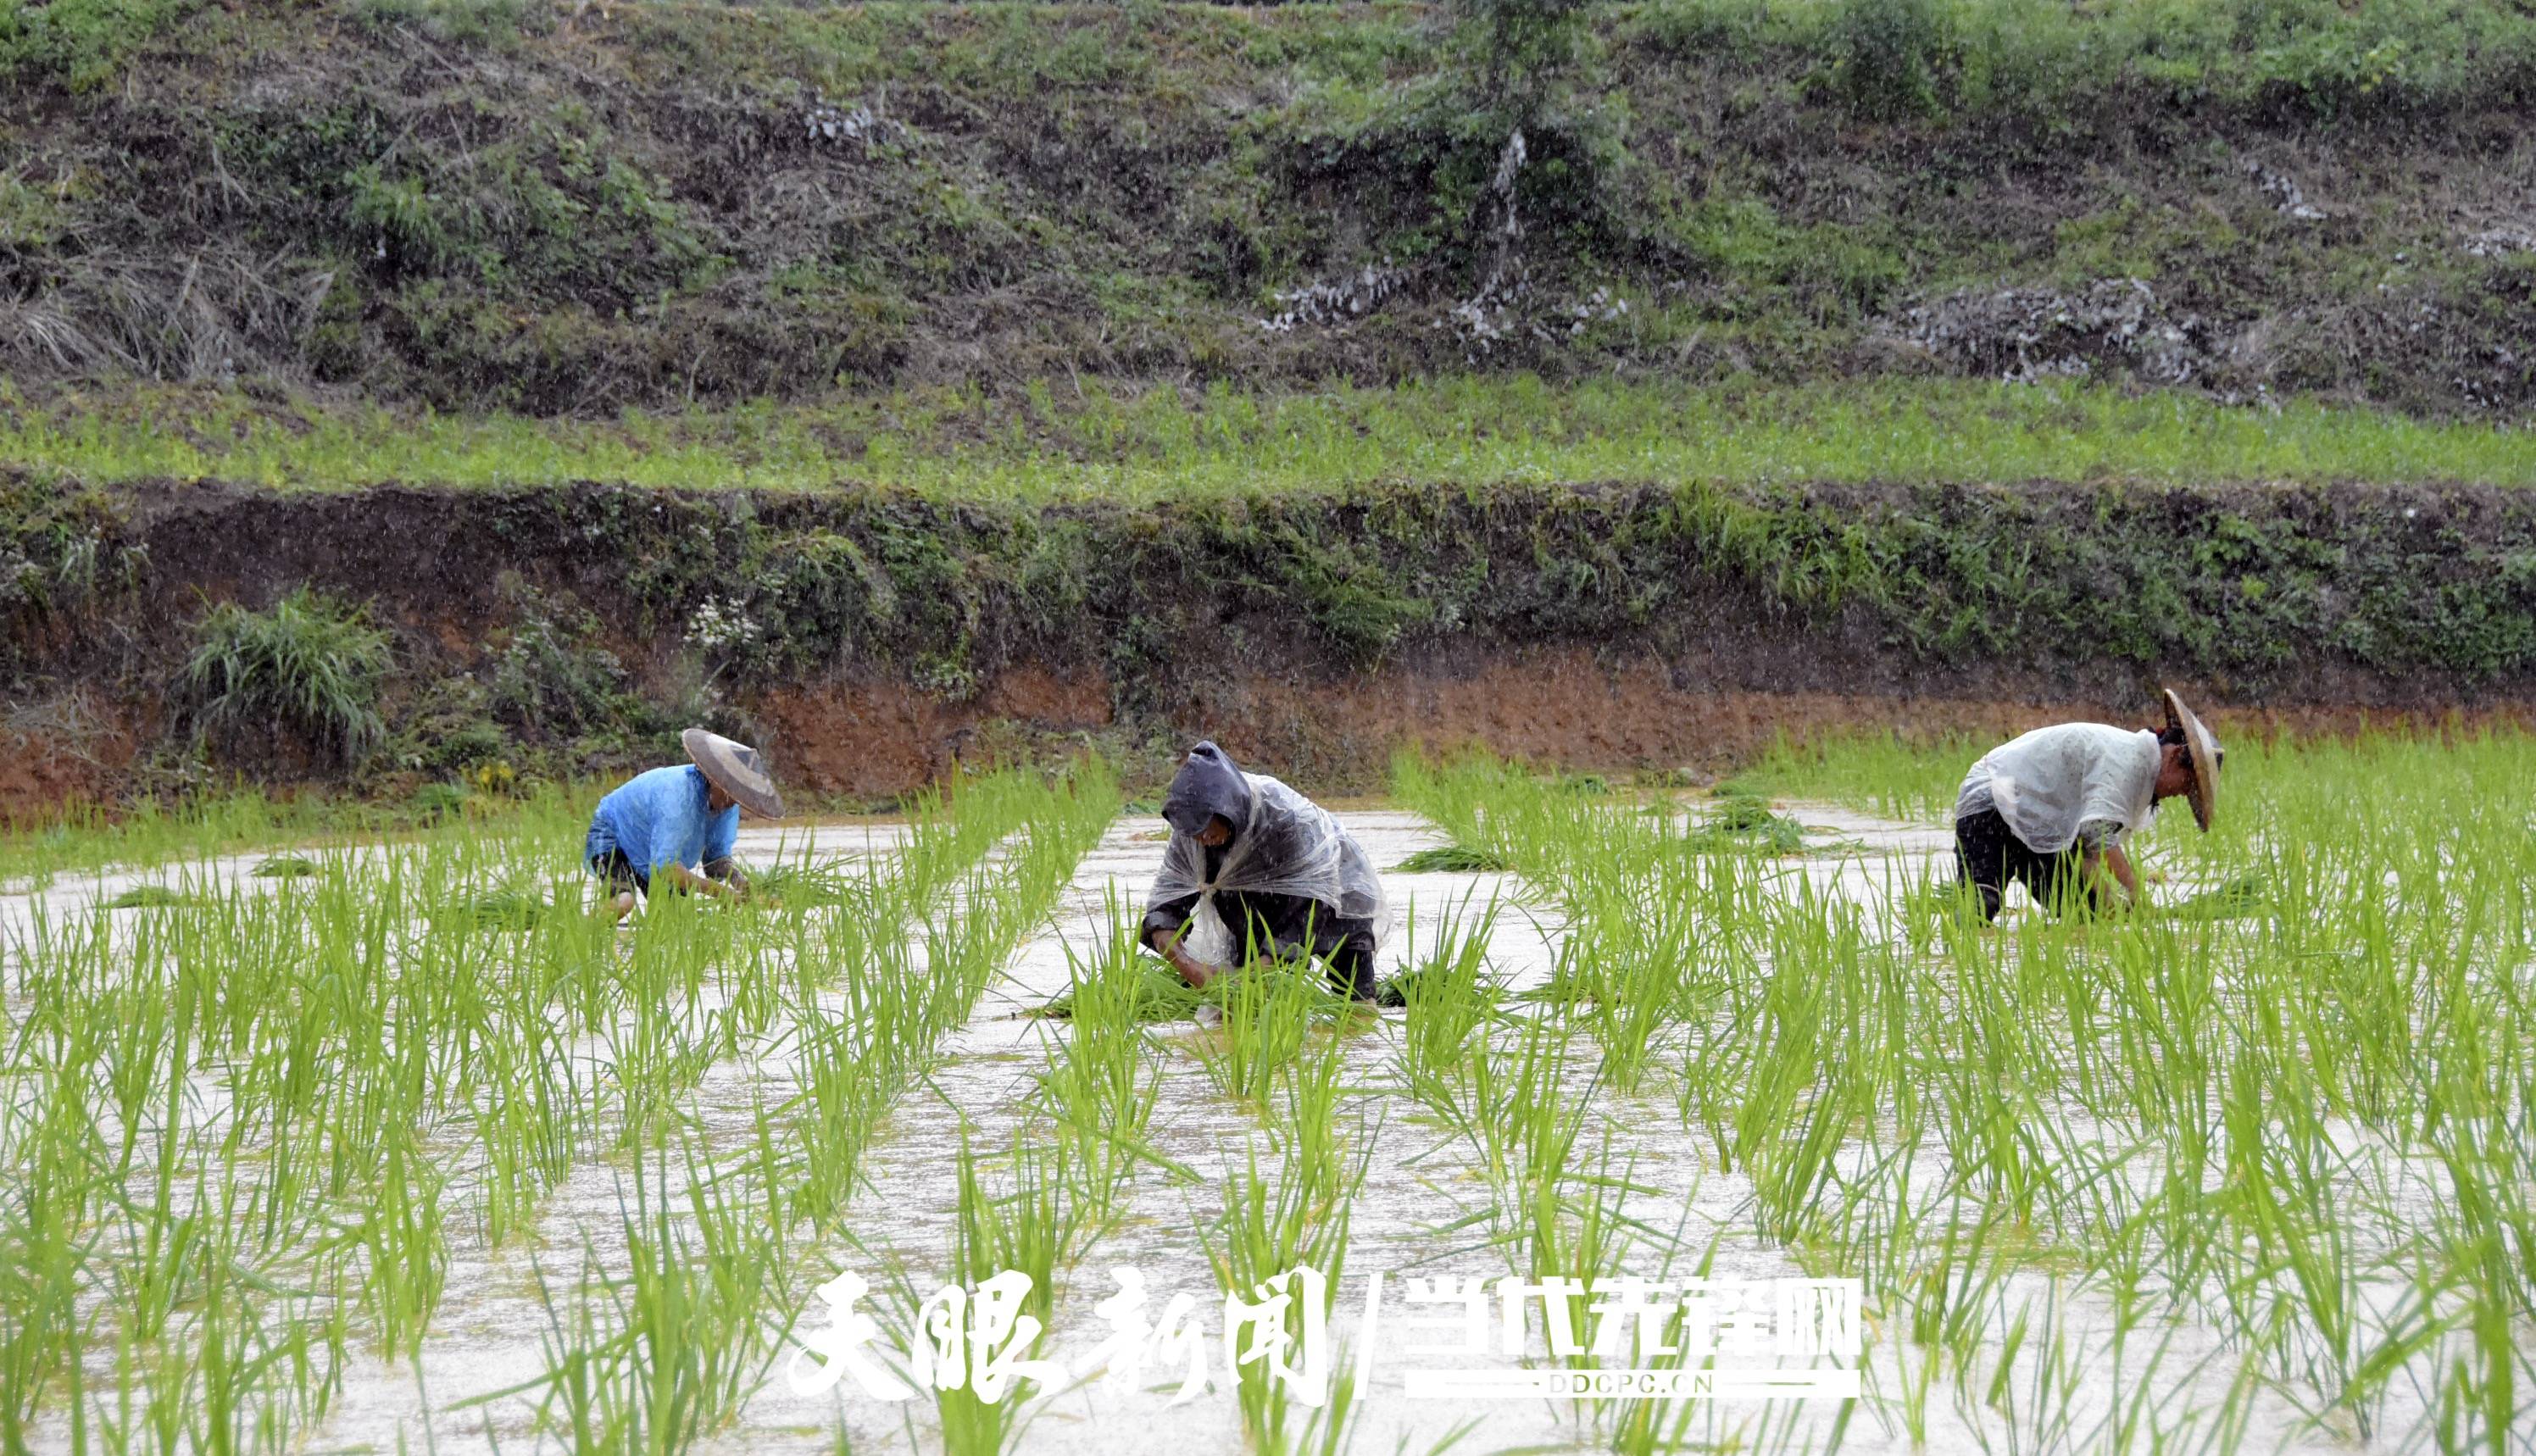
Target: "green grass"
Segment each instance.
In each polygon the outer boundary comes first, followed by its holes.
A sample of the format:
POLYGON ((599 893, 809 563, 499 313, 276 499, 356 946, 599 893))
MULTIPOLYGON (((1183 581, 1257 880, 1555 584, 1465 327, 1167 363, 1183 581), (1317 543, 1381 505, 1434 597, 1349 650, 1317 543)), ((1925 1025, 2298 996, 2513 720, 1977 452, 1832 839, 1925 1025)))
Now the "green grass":
MULTIPOLYGON (((376 704, 395 658, 387 635, 368 621, 363 610, 302 586, 260 612, 228 601, 215 604, 196 626, 196 647, 185 666, 181 682, 193 699, 200 731, 240 739, 253 735, 285 739, 290 732, 343 765, 357 765, 386 734, 376 704)), ((267 753, 283 745, 268 742, 267 753)))
POLYGON ((256 404, 239 397, 145 393, 95 405, 71 396, 40 404, 0 396, 0 465, 62 473, 90 482, 215 478, 282 488, 345 489, 390 480, 475 487, 601 480, 661 487, 893 485, 945 496, 1034 501, 1097 496, 1140 500, 1255 489, 1316 489, 1366 481, 1904 481, 2127 480, 2202 484, 2231 480, 2462 480, 2516 485, 2536 480, 2536 460, 2521 431, 2302 403, 2271 411, 2223 407, 2198 396, 2057 385, 2018 386, 1894 381, 1816 388, 1707 389, 1658 384, 1551 385, 1522 377, 1260 394, 1088 391, 1062 405, 924 390, 827 405, 574 421, 499 415, 466 418, 256 404))

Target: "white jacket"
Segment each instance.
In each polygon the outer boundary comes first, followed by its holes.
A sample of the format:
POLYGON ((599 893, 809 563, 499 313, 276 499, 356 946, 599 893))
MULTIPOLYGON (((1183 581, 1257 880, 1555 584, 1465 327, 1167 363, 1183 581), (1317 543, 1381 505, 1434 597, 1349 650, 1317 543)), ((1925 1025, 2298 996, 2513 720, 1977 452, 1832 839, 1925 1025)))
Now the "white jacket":
POLYGON ((2153 821, 2155 791, 2162 755, 2155 732, 2079 722, 2034 729, 1987 753, 1972 768, 1959 791, 1957 818, 1995 807, 2010 831, 2034 853, 2060 854, 2078 841, 2082 825, 2105 820, 2113 827, 2102 843, 2110 847, 2153 821))

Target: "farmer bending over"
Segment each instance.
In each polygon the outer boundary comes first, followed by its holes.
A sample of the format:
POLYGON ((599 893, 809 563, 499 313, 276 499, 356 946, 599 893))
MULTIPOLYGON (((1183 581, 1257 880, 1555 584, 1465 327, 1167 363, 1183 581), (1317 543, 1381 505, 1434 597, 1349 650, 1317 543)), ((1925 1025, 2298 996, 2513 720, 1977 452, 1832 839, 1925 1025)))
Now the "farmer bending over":
POLYGON ((2038 728, 1985 754, 1964 779, 1955 812, 1956 858, 1961 882, 1977 888, 1985 920, 1997 918, 2008 881, 2022 881, 2036 902, 2058 913, 2065 903, 2090 911, 2106 904, 2101 872, 2108 866, 2132 906, 2142 901, 2138 879, 2124 849, 2127 836, 2151 823, 2156 800, 2186 794, 2202 831, 2209 828, 2223 754, 2214 736, 2170 689, 2164 693, 2165 728, 2129 730, 2107 725, 2078 723, 2038 728))
POLYGON ((755 749, 694 727, 682 732, 682 743, 694 763, 648 770, 602 797, 595 812, 584 848, 589 864, 610 893, 602 912, 618 921, 633 909, 637 890, 648 898, 656 875, 679 891, 736 898, 747 895, 748 878, 732 857, 741 809, 766 820, 782 816, 781 802, 755 749))
POLYGON ((1210 740, 1192 747, 1168 790, 1162 812, 1173 830, 1143 922, 1143 937, 1192 985, 1203 985, 1250 949, 1285 960, 1322 959, 1333 985, 1362 1001, 1375 999, 1373 958, 1384 909, 1380 886, 1364 851, 1325 811, 1275 778, 1243 773, 1210 740))

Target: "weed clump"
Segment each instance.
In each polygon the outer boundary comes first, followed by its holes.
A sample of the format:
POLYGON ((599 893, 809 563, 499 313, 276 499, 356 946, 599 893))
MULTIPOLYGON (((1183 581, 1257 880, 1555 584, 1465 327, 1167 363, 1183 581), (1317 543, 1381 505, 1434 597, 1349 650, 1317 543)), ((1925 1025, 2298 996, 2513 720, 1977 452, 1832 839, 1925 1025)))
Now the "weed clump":
POLYGON ((222 734, 234 749, 278 728, 302 734, 308 743, 347 765, 359 763, 386 734, 376 704, 394 658, 387 637, 367 621, 364 610, 303 586, 260 613, 231 602, 218 603, 197 626, 197 645, 183 671, 183 685, 192 696, 199 734, 222 734))

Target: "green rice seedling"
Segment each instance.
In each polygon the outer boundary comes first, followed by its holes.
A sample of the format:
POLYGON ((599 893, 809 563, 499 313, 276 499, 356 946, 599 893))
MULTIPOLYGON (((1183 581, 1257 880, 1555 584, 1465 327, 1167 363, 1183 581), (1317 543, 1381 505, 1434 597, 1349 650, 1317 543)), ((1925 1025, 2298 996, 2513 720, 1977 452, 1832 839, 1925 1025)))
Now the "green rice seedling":
POLYGON ((1684 837, 1684 847, 1702 850, 1724 849, 1773 855, 1799 854, 1806 848, 1804 826, 1774 811, 1767 799, 1755 795, 1736 794, 1721 798, 1696 831, 1684 837))
POLYGON ((764 867, 751 872, 749 887, 753 896, 767 896, 789 909, 828 908, 851 906, 869 893, 866 880, 850 872, 805 863, 795 864, 783 863, 764 867))
POLYGON ((476 930, 530 931, 558 908, 534 889, 506 886, 470 893, 434 916, 434 921, 476 930))
POLYGON ((1224 1094, 1264 1113, 1270 1107, 1279 1073, 1302 1050, 1318 1005, 1328 993, 1311 983, 1307 976, 1295 974, 1274 963, 1266 967, 1252 963, 1221 979, 1228 982, 1218 1002, 1224 1016, 1221 1025, 1196 1045, 1210 1076, 1224 1094))
POLYGON ((180 909, 193 907, 205 903, 201 897, 159 885, 135 885, 102 903, 106 909, 180 909))
POLYGON ((1502 857, 1487 851, 1458 845, 1426 848, 1412 853, 1393 867, 1395 872, 1416 874, 1430 873, 1472 874, 1501 872, 1511 867, 1502 857))
MULTIPOLYGON (((1208 1252, 1222 1290, 1246 1301, 1257 1301, 1264 1287, 1298 1269, 1317 1270, 1324 1278, 1319 1308, 1306 1307, 1307 1286, 1300 1279, 1280 1286, 1292 1298, 1283 1313, 1281 1329, 1294 1350, 1301 1350, 1307 1319, 1328 1319, 1344 1270, 1352 1201, 1369 1166, 1369 1151, 1349 1162, 1341 1155, 1336 1187, 1328 1185, 1326 1171, 1296 1175, 1293 1164, 1273 1178, 1263 1173, 1255 1140, 1240 1163, 1229 1165, 1223 1216, 1206 1232, 1208 1252)), ((1290 1391, 1270 1377, 1261 1361, 1242 1361, 1236 1370, 1236 1393, 1253 1447, 1264 1454, 1290 1452, 1304 1431, 1295 1424, 1290 1391)))
POLYGON ((1413 1097, 1431 1105, 1450 1106, 1450 1090, 1477 1036, 1499 1017, 1499 990, 1485 973, 1487 951, 1499 907, 1493 899, 1472 920, 1468 896, 1438 918, 1433 946, 1421 958, 1414 940, 1409 947, 1407 968, 1390 984, 1407 1010, 1399 1041, 1403 1078, 1413 1097))
POLYGON ((429 1158, 403 1137, 390 1139, 374 1201, 365 1211, 358 1237, 367 1255, 365 1280, 361 1292, 385 1352, 391 1357, 415 1355, 442 1293, 446 1278, 447 1256, 442 1225, 445 1179, 429 1158))
MULTIPOLYGON (((1075 1241, 1084 1232, 1079 1213, 1067 1196, 1070 1179, 1061 1166, 1067 1144, 1043 1154, 1017 1135, 1011 1192, 999 1196, 988 1192, 969 1146, 969 1123, 963 1122, 952 1281, 971 1290, 1005 1271, 1024 1273, 1032 1283, 1022 1310, 1040 1332, 1028 1341, 1016 1334, 1012 1353, 1025 1359, 1036 1355, 1050 1323, 1058 1269, 1069 1261, 1075 1241)), ((994 1402, 982 1399, 973 1383, 964 1379, 951 1388, 936 1387, 935 1398, 945 1450, 957 1456, 1000 1456, 1018 1437, 1027 1421, 1024 1410, 1032 1392, 1016 1387, 994 1402)), ((919 1304, 908 1288, 912 1330, 919 1304)))
POLYGON ((1055 790, 1007 775, 970 783, 961 795, 959 820, 985 817, 997 827, 992 834, 962 827, 956 833, 979 855, 1017 825, 1023 832, 995 875, 974 874, 959 918, 946 919, 931 909, 958 852, 948 836, 925 830, 911 843, 915 855, 873 899, 870 917, 841 917, 838 923, 862 922, 849 933, 859 964, 847 968, 841 1006, 812 1003, 802 1007, 795 1074, 803 1093, 788 1109, 804 1172, 796 1204, 813 1222, 832 1222, 855 1187, 862 1152, 887 1109, 923 1069, 940 1038, 965 1021, 1011 945, 1045 915, 1075 864, 1116 811, 1115 783, 1098 762, 1082 765, 1070 781, 1055 790), (902 917, 924 917, 924 954, 920 966, 904 935, 887 932, 902 917))
POLYGON ((1782 735, 1754 766, 1714 788, 1718 796, 1799 794, 1834 801, 1895 818, 1918 819, 1940 815, 1952 809, 1966 768, 1993 743, 1954 735, 1914 742, 1890 732, 1836 735, 1800 744, 1782 735))
POLYGON ((1149 1137, 1161 1090, 1160 1063, 1143 1031, 1149 990, 1133 918, 1123 915, 1113 886, 1109 892, 1110 937, 1098 953, 1084 958, 1067 945, 1071 988, 1066 995, 1071 1032, 1060 1046, 1050 1046, 1048 1065, 1041 1078, 1041 1100, 1071 1151, 1066 1165, 1080 1175, 1078 1191, 1086 1221, 1097 1228, 1114 1217, 1122 1187, 1140 1163, 1175 1168, 1153 1148, 1149 1137))
MULTIPOLYGON (((1148 953, 1135 938, 1133 918, 1111 922, 1118 927, 1117 943, 1103 955, 1101 978, 1110 983, 1110 995, 1129 1006, 1139 1023, 1164 1023, 1191 1020, 1203 1006, 1221 1010, 1226 987, 1191 987, 1177 972, 1148 953)), ((1084 991, 1084 979, 1079 970, 1072 984, 1046 1002, 1028 1011, 1031 1016, 1053 1020, 1072 1020, 1078 1017, 1078 1002, 1084 991)))
POLYGON ((780 1236, 750 1197, 740 1196, 690 1149, 682 1193, 671 1192, 666 1153, 647 1157, 620 1211, 626 1252, 621 1260, 602 1260, 596 1249, 585 1249, 573 1297, 567 1301, 539 1267, 537 1278, 548 1316, 545 1371, 530 1381, 461 1400, 454 1410, 539 1391, 539 1426, 566 1438, 576 1450, 676 1451, 723 1426, 759 1384, 780 1349, 780 1332, 761 1313, 793 1302, 780 1236), (620 1281, 600 1273, 610 1265, 626 1270, 620 1281))
POLYGON ((2155 913, 2162 918, 2179 920, 2225 918, 2261 914, 2271 908, 2266 879, 2258 873, 2245 873, 2233 877, 2223 884, 2183 899, 2155 906, 2155 913))

